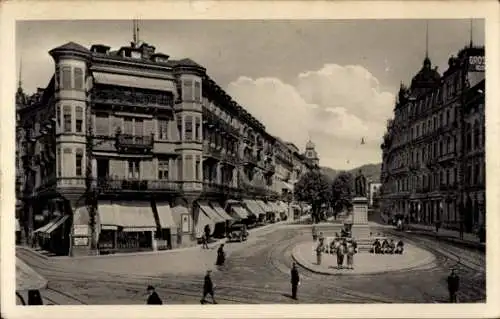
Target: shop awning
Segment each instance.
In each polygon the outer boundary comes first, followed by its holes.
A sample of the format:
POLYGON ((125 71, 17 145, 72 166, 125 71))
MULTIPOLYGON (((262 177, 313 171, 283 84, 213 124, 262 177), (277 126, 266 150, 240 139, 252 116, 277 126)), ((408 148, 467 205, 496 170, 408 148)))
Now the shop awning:
POLYGON ((231 208, 231 212, 234 213, 232 214, 238 218, 236 219, 245 219, 249 217, 248 211, 244 208, 238 205, 232 205, 231 208))
MULTIPOLYGON (((110 202, 99 202, 98 207, 98 217, 101 230, 117 230, 119 226, 122 226, 122 223, 120 219, 119 213, 115 206, 110 202)), ((88 214, 85 207, 81 207, 81 211, 78 211, 78 220, 84 225, 88 218, 88 214)), ((74 222, 75 226, 77 224, 74 222)))
POLYGON ((215 223, 225 223, 225 219, 220 216, 215 210, 210 207, 208 203, 202 202, 198 203, 198 204, 201 210, 215 223))
POLYGON ((227 220, 232 220, 233 218, 227 214, 225 210, 217 203, 213 202, 210 202, 210 203, 212 207, 224 220, 229 221, 227 220))
POLYGON ((286 189, 290 191, 293 191, 294 189, 294 185, 291 184, 283 181, 280 181, 279 185, 281 186, 281 189, 286 189))
POLYGON ((198 238, 202 238, 204 233, 204 230, 207 224, 209 226, 211 231, 210 232, 211 236, 214 233, 215 225, 214 221, 207 216, 204 212, 204 211, 200 209, 197 214, 195 221, 195 227, 196 237, 198 238))
POLYGON ((243 200, 243 202, 245 206, 250 213, 257 216, 264 214, 265 216, 265 213, 255 201, 251 200, 243 200))
POLYGON ((277 206, 276 202, 268 202, 268 206, 269 204, 273 209, 273 211, 278 212, 282 212, 282 208, 278 205, 277 206))
POLYGON ((274 212, 274 209, 272 207, 261 200, 256 200, 256 202, 263 211, 267 213, 268 212, 274 212))
POLYGON ((176 88, 174 82, 166 79, 160 79, 140 77, 136 76, 115 74, 98 72, 94 72, 93 75, 96 83, 101 84, 114 85, 147 89, 166 91, 175 92, 176 88))
POLYGON ((161 229, 175 229, 178 227, 177 226, 173 218, 171 208, 169 204, 167 203, 157 203, 156 205, 161 229))
POLYGON ((280 212, 285 213, 288 211, 288 205, 285 203, 281 201, 280 201, 276 202, 276 203, 280 210, 280 212))
MULTIPOLYGON (((156 224, 152 210, 152 209, 149 203, 127 202, 120 202, 118 203, 113 203, 113 216, 115 219, 115 225, 123 227, 123 231, 127 232, 156 231, 156 224)), ((106 225, 113 225, 113 223, 107 222, 106 225)))
POLYGON ((33 233, 43 233, 53 225, 61 218, 59 217, 55 219, 54 219, 48 223, 41 227, 35 230, 33 233))
POLYGON ((65 215, 61 217, 60 217, 52 226, 46 229, 45 233, 49 234, 56 230, 58 228, 62 226, 65 221, 69 218, 69 215, 65 215))

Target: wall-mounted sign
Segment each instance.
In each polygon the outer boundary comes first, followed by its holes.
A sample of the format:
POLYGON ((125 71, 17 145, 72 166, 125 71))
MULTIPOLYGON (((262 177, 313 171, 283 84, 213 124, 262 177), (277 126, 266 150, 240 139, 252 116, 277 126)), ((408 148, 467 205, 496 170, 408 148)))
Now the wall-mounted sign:
POLYGON ((89 240, 89 238, 87 237, 76 237, 74 238, 73 239, 73 246, 88 246, 89 240))
POLYGON ((74 225, 73 235, 76 236, 88 236, 89 234, 89 226, 87 225, 74 225))
POLYGON ((182 214, 181 216, 181 220, 182 232, 185 233, 189 232, 189 215, 185 214, 182 214))
POLYGON ((483 56, 469 56, 469 62, 468 60, 469 68, 469 72, 484 72, 485 70, 485 57, 483 56))

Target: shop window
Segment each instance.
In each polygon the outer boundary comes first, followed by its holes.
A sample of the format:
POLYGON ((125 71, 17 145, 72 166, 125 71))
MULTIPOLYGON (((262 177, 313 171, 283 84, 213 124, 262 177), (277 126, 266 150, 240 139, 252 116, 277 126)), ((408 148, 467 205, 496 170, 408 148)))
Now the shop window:
POLYGON ((83 108, 78 106, 78 107, 75 108, 75 120, 76 132, 78 133, 82 133, 83 131, 83 108))
POLYGON ((158 164, 158 179, 161 180, 168 180, 169 178, 169 162, 167 161, 159 161, 158 164))
POLYGON ((83 150, 81 149, 77 149, 76 152, 75 156, 76 160, 75 166, 76 170, 76 176, 81 177, 83 176, 83 150))
POLYGON ((66 106, 63 107, 64 128, 64 132, 72 132, 72 124, 71 107, 66 105, 66 106))
POLYGON ((131 179, 139 179, 140 177, 140 161, 134 160, 129 160, 128 163, 128 178, 131 179))

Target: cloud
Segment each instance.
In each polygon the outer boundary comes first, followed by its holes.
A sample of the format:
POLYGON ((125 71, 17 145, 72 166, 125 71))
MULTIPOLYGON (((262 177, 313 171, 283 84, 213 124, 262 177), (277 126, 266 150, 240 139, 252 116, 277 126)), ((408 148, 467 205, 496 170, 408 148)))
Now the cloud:
POLYGON ((364 67, 357 65, 343 66, 329 63, 318 70, 302 72, 288 83, 276 78, 260 78, 254 79, 243 76, 229 84, 227 90, 230 95, 265 125, 271 133, 302 148, 310 135, 316 145, 321 164, 335 168, 348 168, 370 162, 380 162, 380 142, 385 129, 386 119, 390 118, 394 104, 394 94, 381 91, 379 81, 364 67), (366 145, 359 145, 362 137, 367 141, 366 145))

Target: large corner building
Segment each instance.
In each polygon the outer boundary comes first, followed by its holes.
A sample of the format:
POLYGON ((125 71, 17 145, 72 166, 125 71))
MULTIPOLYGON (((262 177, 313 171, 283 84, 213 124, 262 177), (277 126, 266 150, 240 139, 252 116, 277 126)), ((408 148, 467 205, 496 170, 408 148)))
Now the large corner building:
POLYGON ((47 87, 28 97, 19 87, 16 97, 18 122, 18 188, 23 207, 19 216, 25 235, 38 240, 48 249, 60 254, 91 255, 91 250, 112 251, 166 249, 194 245, 209 224, 212 235, 222 234, 228 223, 236 220, 249 223, 273 219, 271 215, 286 217, 292 205, 294 181, 319 162, 312 143, 308 143, 308 151, 303 153, 295 146, 269 134, 265 127, 227 94, 206 74, 206 69, 189 59, 173 60, 146 43, 132 43, 115 51, 104 45, 92 45, 89 49, 71 42, 49 51, 55 63, 54 73, 47 87), (92 234, 96 234, 97 248, 91 244, 92 234))
POLYGON ((387 130, 382 144, 383 158, 381 177, 382 187, 381 191, 382 209, 389 213, 404 215, 413 223, 433 224, 440 221, 444 228, 457 229, 461 227, 470 233, 485 224, 485 79, 484 48, 471 45, 459 51, 457 55, 449 58, 447 70, 441 75, 431 65, 430 59, 426 57, 420 70, 413 78, 409 87, 401 85, 394 111, 394 118, 388 121, 387 130))

